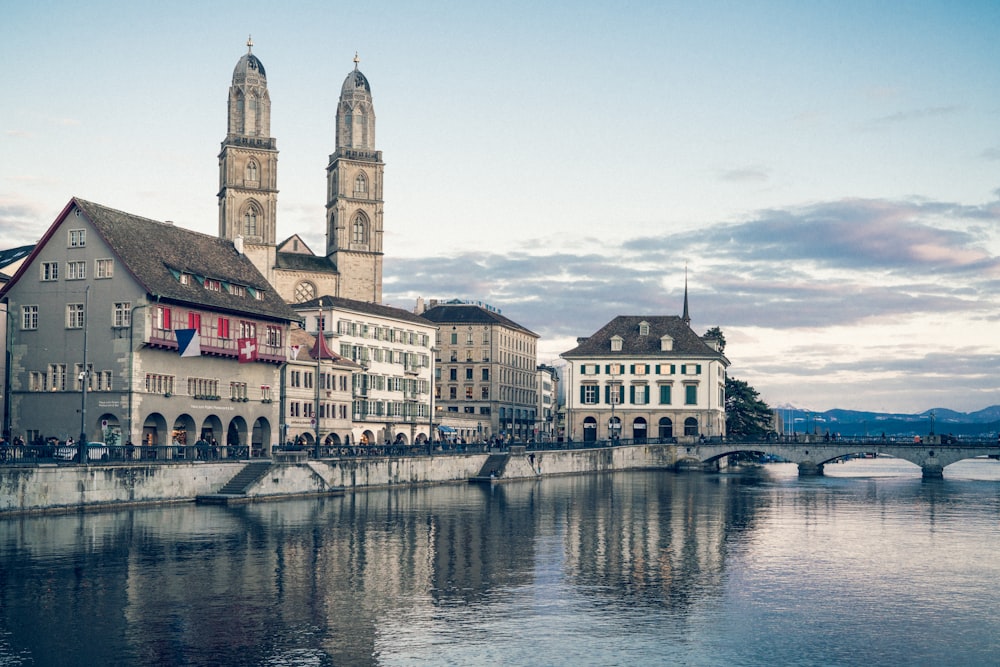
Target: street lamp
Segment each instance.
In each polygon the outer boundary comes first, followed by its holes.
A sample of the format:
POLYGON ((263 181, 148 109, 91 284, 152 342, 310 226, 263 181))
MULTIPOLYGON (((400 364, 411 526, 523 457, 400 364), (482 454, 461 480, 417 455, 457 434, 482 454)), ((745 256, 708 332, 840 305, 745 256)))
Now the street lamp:
POLYGON ((436 355, 439 349, 433 345, 429 348, 430 356, 430 373, 429 396, 430 403, 429 408, 429 431, 427 437, 427 451, 429 456, 432 455, 434 424, 434 401, 436 388, 435 367, 436 355))
POLYGON ((79 461, 82 465, 88 463, 86 420, 86 403, 89 374, 87 363, 88 363, 88 342, 87 338, 88 328, 88 319, 90 285, 87 285, 85 291, 85 300, 83 312, 83 362, 80 377, 82 390, 81 397, 81 421, 79 447, 79 461))

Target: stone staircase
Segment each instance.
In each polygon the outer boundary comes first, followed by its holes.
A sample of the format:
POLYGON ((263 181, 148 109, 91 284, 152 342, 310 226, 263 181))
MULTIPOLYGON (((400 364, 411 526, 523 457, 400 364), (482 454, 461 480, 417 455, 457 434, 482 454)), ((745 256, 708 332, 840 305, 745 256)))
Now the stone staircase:
POLYGON ((500 479, 510 457, 510 453, 504 453, 500 454, 490 454, 484 463, 477 475, 468 479, 472 483, 490 483, 500 479))
POLYGON ((245 499, 247 490, 252 485, 265 476, 273 464, 269 461, 256 461, 247 464, 216 493, 196 497, 196 502, 203 503, 226 504, 231 501, 245 499))

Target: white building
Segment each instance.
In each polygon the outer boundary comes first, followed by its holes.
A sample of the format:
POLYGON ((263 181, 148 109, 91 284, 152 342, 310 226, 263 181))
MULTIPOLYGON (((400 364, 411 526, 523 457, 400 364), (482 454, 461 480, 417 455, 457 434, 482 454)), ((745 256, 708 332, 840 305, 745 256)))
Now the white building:
POLYGON ((718 340, 698 336, 691 328, 686 316, 618 316, 588 338, 579 338, 577 347, 560 355, 567 363, 564 380, 566 384, 566 437, 571 440, 591 441, 617 438, 640 441, 653 438, 682 440, 725 435, 725 379, 729 361, 719 350, 718 340))
POLYGON ((323 331, 330 349, 360 366, 353 376, 352 395, 352 425, 351 442, 359 444, 411 444, 425 441, 430 432, 431 406, 432 349, 435 342, 436 327, 431 323, 405 310, 379 304, 327 296, 291 305, 304 320, 305 329, 311 333, 323 331))

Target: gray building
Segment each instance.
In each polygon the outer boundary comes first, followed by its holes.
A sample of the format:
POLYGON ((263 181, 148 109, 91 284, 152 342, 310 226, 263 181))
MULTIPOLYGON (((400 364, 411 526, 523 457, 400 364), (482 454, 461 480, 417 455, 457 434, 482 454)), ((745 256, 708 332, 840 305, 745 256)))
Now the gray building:
POLYGON ((215 438, 221 447, 235 443, 265 453, 278 441, 279 406, 277 390, 291 322, 298 319, 236 244, 78 199, 70 201, 1 292, 0 299, 7 307, 9 412, 5 416, 5 430, 30 442, 42 437, 80 438, 112 444, 191 445, 200 437, 215 438), (194 356, 180 356, 177 330, 196 330, 200 349, 194 356))

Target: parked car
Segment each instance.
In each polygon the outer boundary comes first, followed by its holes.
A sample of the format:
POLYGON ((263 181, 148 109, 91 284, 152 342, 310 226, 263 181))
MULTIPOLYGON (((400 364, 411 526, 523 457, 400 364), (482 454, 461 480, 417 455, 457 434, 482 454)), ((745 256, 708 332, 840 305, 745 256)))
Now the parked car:
MULTIPOLYGON (((102 442, 91 442, 87 444, 88 457, 88 461, 106 461, 109 457, 109 451, 107 445, 102 442)), ((78 461, 79 445, 63 445, 56 446, 54 454, 54 458, 65 461, 78 461)))

